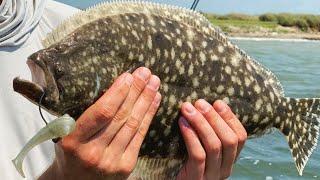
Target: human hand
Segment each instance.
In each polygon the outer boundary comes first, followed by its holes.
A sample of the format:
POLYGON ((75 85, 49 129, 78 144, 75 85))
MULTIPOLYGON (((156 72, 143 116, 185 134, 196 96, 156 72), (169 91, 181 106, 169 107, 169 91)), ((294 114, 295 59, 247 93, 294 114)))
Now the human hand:
POLYGON ((158 91, 160 85, 160 81, 158 77, 151 74, 150 70, 146 68, 139 68, 131 74, 127 73, 122 74, 100 99, 94 104, 86 110, 76 122, 76 130, 68 136, 64 137, 56 146, 56 158, 52 166, 38 179, 111 179, 124 179, 128 177, 133 170, 136 164, 140 147, 148 130, 150 124, 159 106, 162 97, 158 91))
POLYGON ((179 126, 188 150, 188 159, 184 167, 179 172, 177 179, 182 180, 198 180, 202 179, 211 180, 227 179, 231 174, 233 165, 243 146, 247 138, 247 134, 246 131, 238 119, 233 113, 227 104, 219 100, 215 102, 212 107, 206 100, 201 99, 196 102, 194 106, 190 103, 187 102, 182 105, 181 111, 183 116, 179 120, 179 126))

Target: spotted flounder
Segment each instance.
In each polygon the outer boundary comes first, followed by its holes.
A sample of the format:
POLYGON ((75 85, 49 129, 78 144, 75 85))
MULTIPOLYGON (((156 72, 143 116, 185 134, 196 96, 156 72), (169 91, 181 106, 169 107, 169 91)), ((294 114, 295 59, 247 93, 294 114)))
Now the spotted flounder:
POLYGON ((142 177, 174 177, 185 160, 187 152, 177 124, 180 104, 185 101, 193 102, 201 97, 209 102, 221 99, 227 102, 240 120, 250 136, 262 134, 272 128, 276 128, 284 134, 288 141, 297 169, 301 175, 310 155, 316 146, 319 133, 320 107, 320 98, 304 98, 300 99, 285 97, 283 89, 275 75, 229 41, 222 32, 212 26, 208 20, 199 13, 178 7, 135 1, 104 3, 80 13, 72 17, 63 23, 44 40, 45 49, 39 51, 31 55, 27 62, 31 70, 33 82, 16 78, 13 82, 14 90, 20 93, 36 104, 44 91, 45 95, 41 105, 50 112, 57 115, 68 114, 76 118, 102 94, 105 89, 109 87, 115 78, 122 73, 140 66, 146 66, 162 80, 160 91, 163 97, 161 105, 141 148, 139 161, 133 174, 142 177))

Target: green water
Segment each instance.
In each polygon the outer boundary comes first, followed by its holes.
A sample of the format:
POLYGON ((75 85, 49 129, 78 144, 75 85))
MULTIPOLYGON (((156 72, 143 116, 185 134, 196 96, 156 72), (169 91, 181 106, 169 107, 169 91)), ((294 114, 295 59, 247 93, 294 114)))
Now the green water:
MULTIPOLYGON (((234 42, 251 56, 258 60, 275 73, 283 84, 286 96, 293 97, 320 97, 320 42, 291 42, 269 41, 256 41, 238 40, 234 42)), ((236 164, 233 175, 231 179, 316 179, 320 179, 320 149, 319 145, 311 157, 306 167, 302 177, 299 176, 296 169, 284 136, 277 131, 259 138, 247 141, 246 145, 239 158, 236 164)))

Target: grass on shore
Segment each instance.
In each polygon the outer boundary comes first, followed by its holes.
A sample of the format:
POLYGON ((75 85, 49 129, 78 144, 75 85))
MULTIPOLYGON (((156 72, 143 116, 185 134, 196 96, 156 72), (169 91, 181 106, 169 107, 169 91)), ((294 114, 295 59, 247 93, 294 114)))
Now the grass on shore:
POLYGON ((279 14, 275 14, 269 13, 258 16, 254 16, 243 14, 232 13, 232 14, 223 15, 209 14, 204 15, 215 25, 219 26, 223 30, 228 32, 230 27, 235 27, 243 29, 249 29, 261 27, 267 29, 271 29, 269 30, 276 31, 277 26, 290 27, 295 27, 303 31, 315 31, 320 32, 320 15, 295 14, 283 13, 279 14))

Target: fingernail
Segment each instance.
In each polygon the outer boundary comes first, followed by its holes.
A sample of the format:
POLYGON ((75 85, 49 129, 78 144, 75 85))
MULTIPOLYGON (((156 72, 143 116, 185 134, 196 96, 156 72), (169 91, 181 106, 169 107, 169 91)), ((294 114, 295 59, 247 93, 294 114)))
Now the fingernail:
POLYGON ((199 106, 200 110, 202 113, 206 113, 210 110, 211 106, 208 102, 202 99, 200 99, 199 102, 199 106))
POLYGON ((140 68, 138 74, 139 72, 139 76, 144 80, 147 80, 149 76, 149 70, 146 68, 140 68))
POLYGON ((125 82, 129 85, 131 85, 133 82, 133 78, 131 74, 127 74, 125 77, 125 82))
POLYGON ((190 128, 190 125, 184 117, 180 117, 179 119, 182 125, 187 128, 190 128))
POLYGON ((153 75, 150 79, 147 86, 152 89, 156 91, 158 90, 160 85, 160 81, 158 77, 153 75))
POLYGON ((195 109, 193 105, 190 103, 186 103, 185 108, 186 111, 189 115, 193 115, 195 113, 195 109))
POLYGON ((215 109, 218 113, 222 113, 226 111, 227 110, 227 106, 223 101, 219 100, 218 102, 217 100, 217 104, 215 108, 215 109))

